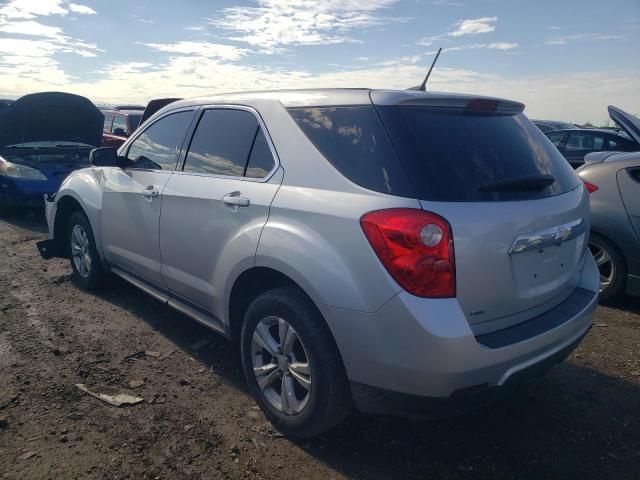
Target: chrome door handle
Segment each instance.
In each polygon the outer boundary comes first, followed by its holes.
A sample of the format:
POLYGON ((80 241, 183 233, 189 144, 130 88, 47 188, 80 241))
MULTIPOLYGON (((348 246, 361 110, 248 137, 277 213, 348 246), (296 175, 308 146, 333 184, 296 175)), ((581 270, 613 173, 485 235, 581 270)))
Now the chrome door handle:
POLYGON ((240 192, 233 192, 224 196, 222 199, 222 201, 225 205, 233 207, 248 207, 250 204, 250 199, 240 196, 240 192))
POLYGON ((152 185, 146 188, 142 193, 142 195, 146 198, 150 199, 155 198, 159 196, 159 191, 155 189, 156 188, 152 185))

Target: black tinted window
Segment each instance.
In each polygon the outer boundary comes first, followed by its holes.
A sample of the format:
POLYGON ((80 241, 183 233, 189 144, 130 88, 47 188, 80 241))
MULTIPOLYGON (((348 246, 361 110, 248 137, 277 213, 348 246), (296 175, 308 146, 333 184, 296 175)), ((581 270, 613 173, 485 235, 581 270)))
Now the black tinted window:
POLYGON ((259 129, 258 133, 256 136, 247 166, 245 176, 251 178, 263 178, 273 169, 275 162, 272 154, 262 129, 259 129))
POLYGON ((127 156, 134 164, 133 168, 174 170, 178 154, 193 115, 193 111, 183 111, 163 117, 149 127, 131 143, 127 156))
POLYGON ((622 137, 609 137, 608 143, 607 150, 612 151, 619 151, 630 152, 639 150, 640 148, 638 145, 633 142, 622 137))
POLYGON ((256 117, 250 112, 241 110, 223 109, 212 109, 204 112, 195 131, 186 159, 184 171, 210 174, 234 176, 243 176, 252 145, 259 126, 256 117))
POLYGON ((354 107, 308 108, 295 108, 288 110, 301 129, 329 162, 345 176, 361 186, 380 192, 413 197, 415 196, 408 181, 407 176, 398 160, 375 110, 372 106, 358 106, 354 107))
POLYGON ((141 116, 142 115, 129 115, 129 125, 130 131, 129 133, 133 132, 138 126, 140 122, 141 116))
POLYGON ((563 157, 538 128, 533 125, 523 114, 509 115, 461 111, 456 109, 438 109, 416 106, 389 106, 378 107, 392 141, 420 199, 436 201, 468 201, 513 200, 544 197, 563 193, 578 187, 579 180, 563 157), (486 186, 497 181, 539 175, 552 175, 556 182, 541 190, 524 189, 520 191, 487 191, 486 186))

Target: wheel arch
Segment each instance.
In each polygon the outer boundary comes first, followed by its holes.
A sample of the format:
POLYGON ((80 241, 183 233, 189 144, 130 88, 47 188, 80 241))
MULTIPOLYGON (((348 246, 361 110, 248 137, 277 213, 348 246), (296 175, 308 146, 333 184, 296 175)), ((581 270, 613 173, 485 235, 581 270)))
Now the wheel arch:
POLYGON ((240 333, 245 314, 251 302, 258 296, 263 293, 276 288, 287 286, 292 286, 298 290, 317 308, 316 303, 311 296, 300 284, 290 277, 275 269, 261 266, 254 266, 242 272, 236 279, 231 288, 227 303, 228 307, 227 313, 228 329, 228 335, 232 341, 237 342, 240 337, 240 333))

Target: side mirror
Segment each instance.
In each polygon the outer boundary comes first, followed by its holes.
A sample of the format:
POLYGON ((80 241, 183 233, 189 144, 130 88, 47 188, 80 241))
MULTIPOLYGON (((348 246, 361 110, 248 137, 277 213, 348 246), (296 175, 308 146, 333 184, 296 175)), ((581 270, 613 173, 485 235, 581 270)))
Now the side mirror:
POLYGON ((122 128, 116 128, 113 132, 113 134, 119 136, 123 137, 127 137, 128 136, 124 129, 122 128))
POLYGON ((92 166, 107 167, 116 166, 122 168, 127 167, 130 163, 130 161, 124 157, 118 156, 116 147, 103 147, 101 148, 96 148, 91 151, 89 155, 89 160, 92 166))

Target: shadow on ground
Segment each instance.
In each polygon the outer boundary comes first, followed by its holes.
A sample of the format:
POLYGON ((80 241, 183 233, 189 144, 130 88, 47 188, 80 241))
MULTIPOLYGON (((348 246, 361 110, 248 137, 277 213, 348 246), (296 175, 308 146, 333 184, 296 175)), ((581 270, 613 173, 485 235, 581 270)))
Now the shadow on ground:
MULTIPOLYGON (((412 421, 400 418, 367 416, 355 413, 342 425, 316 439, 292 442, 331 468, 351 478, 425 478, 433 475, 437 478, 455 471, 458 478, 640 478, 640 386, 577 364, 570 360, 554 368, 529 391, 485 409, 452 419, 432 421, 412 421)), ((225 340, 159 303, 116 278, 112 285, 98 296, 129 311, 186 351, 199 339, 211 338, 215 348, 204 350, 197 355, 198 360, 213 369, 238 390, 246 393, 237 348, 225 340)))

